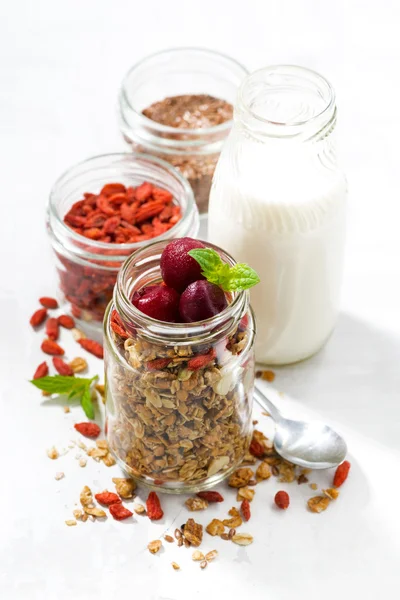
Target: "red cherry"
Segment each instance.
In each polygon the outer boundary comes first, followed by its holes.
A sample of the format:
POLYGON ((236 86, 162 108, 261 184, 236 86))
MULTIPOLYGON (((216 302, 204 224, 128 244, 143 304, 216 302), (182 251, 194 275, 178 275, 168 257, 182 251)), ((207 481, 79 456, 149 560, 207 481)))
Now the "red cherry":
POLYGON ((205 278, 201 275, 201 267, 197 261, 188 255, 188 251, 197 248, 205 248, 205 245, 200 241, 187 237, 171 241, 165 248, 162 254, 160 264, 162 277, 165 283, 169 286, 180 292, 184 291, 188 285, 195 281, 200 280, 205 278))
POLYGON ((151 317, 158 320, 168 322, 179 322, 179 302, 180 296, 175 290, 164 285, 153 285, 136 292, 132 297, 132 303, 138 310, 151 317))
POLYGON ((195 322, 204 320, 216 315, 228 306, 227 300, 223 291, 220 287, 205 280, 201 280, 191 283, 181 295, 179 306, 179 310, 181 317, 184 322, 195 322))

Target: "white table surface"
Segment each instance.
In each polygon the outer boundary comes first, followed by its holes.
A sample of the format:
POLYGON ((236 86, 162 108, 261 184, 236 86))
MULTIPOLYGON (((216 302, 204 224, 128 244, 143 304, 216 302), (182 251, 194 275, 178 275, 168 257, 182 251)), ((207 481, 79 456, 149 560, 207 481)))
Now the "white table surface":
MULTIPOLYGON (((400 579, 399 461, 400 415, 400 285, 398 153, 399 123, 398 73, 400 54, 398 2, 245 1, 155 2, 88 0, 18 2, 2 3, 0 47, 1 87, 0 102, 2 170, 0 189, 1 214, 0 361, 1 388, 0 599, 39 600, 137 598, 165 600, 239 598, 278 600, 304 599, 397 598, 400 579), (335 333, 323 351, 305 363, 280 369, 269 393, 285 392, 276 398, 282 408, 323 417, 347 435, 352 471, 338 501, 321 515, 310 514, 304 507, 311 490, 306 486, 278 486, 291 492, 292 504, 287 512, 278 512, 271 503, 278 483, 274 480, 257 487, 252 520, 242 528, 255 535, 254 545, 244 548, 206 536, 203 548, 220 550, 219 558, 204 571, 189 559, 192 552, 169 546, 155 557, 146 550, 147 542, 189 518, 181 497, 162 497, 166 517, 158 524, 136 516, 133 523, 85 523, 71 529, 65 526, 84 483, 97 492, 109 486, 118 471, 90 461, 85 469, 79 468, 73 451, 54 462, 47 458, 45 448, 67 446, 70 439, 77 439, 72 425, 83 418, 79 406, 66 416, 59 405, 44 406, 38 393, 27 382, 42 357, 39 348, 41 336, 33 333, 27 323, 39 296, 55 292, 52 258, 44 228, 44 209, 51 184, 65 168, 91 155, 123 149, 115 121, 116 91, 127 67, 150 52, 176 45, 203 45, 229 53, 253 69, 272 63, 297 63, 319 70, 332 81, 338 94, 341 154, 350 185, 349 230, 342 310, 335 333), (55 481, 55 471, 65 471, 66 479, 55 481), (181 564, 181 572, 172 571, 171 560, 181 564)), ((223 515, 234 502, 234 493, 221 485, 227 502, 198 516, 205 525, 213 515, 223 515)), ((332 474, 324 471, 314 480, 326 487, 332 474)), ((77 353, 72 341, 64 342, 70 355, 77 353)), ((93 372, 101 370, 101 362, 92 359, 93 372)))

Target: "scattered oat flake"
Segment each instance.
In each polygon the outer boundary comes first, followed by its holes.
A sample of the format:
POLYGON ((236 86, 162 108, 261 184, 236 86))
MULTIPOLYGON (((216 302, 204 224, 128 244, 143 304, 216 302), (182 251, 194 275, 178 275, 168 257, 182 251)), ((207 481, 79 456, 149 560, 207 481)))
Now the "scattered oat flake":
POLYGON ((205 557, 204 558, 204 554, 201 551, 197 550, 195 550, 192 555, 192 560, 195 561, 203 561, 205 557))
POLYGON ((98 518, 103 518, 107 517, 107 515, 103 509, 96 507, 90 507, 90 506, 84 508, 86 514, 98 518))
POLYGON ((146 511, 145 506, 141 504, 135 504, 134 507, 134 512, 137 514, 144 514, 146 511))
POLYGON ((58 458, 59 457, 59 453, 57 449, 54 446, 47 450, 47 454, 50 459, 54 460, 58 458))
POLYGON ((236 544, 243 546, 245 546, 249 545, 253 542, 253 538, 250 534, 244 533, 241 533, 237 534, 232 537, 232 541, 236 544))
POLYGON ((217 550, 213 550, 209 552, 205 555, 206 562, 207 561, 209 562, 213 560, 217 557, 218 554, 218 552, 217 550))
POLYGON ((79 466, 81 467, 85 467, 87 463, 87 459, 83 457, 79 459, 79 466))
POLYGON ((60 480, 65 477, 65 476, 64 472, 58 472, 55 474, 55 478, 57 481, 60 480))
POLYGON ((88 364, 86 360, 85 359, 80 357, 77 357, 70 361, 69 365, 74 373, 80 373, 84 371, 88 368, 88 364))
POLYGON ((77 525, 77 521, 74 519, 70 519, 65 521, 66 525, 70 527, 72 526, 76 526, 77 525))
POLYGON ((328 497, 320 496, 316 496, 311 498, 307 501, 308 507, 311 512, 320 513, 326 510, 327 509, 330 502, 330 500, 328 497))
POLYGON ((70 330, 75 341, 77 341, 81 339, 85 339, 86 338, 86 334, 85 336, 84 332, 77 328, 74 328, 70 330))
POLYGON ((266 370, 262 372, 261 378, 266 381, 271 382, 273 382, 275 379, 275 374, 273 371, 269 370, 266 370))
POLYGON ((73 514, 76 520, 82 520, 85 514, 82 510, 78 509, 74 509, 73 512, 73 514))
POLYGON ((250 488, 246 486, 247 487, 239 488, 238 490, 237 497, 237 501, 241 501, 244 499, 248 500, 250 502, 252 501, 255 494, 255 490, 250 488))
POLYGON ((327 488, 329 489, 324 489, 322 490, 325 495, 332 500, 336 500, 338 497, 340 493, 336 488, 327 488))
POLYGON ((172 562, 171 564, 174 570, 180 570, 180 567, 176 562, 172 562))
POLYGON ((64 413, 70 413, 70 407, 68 406, 64 406, 63 409, 64 413))
POLYGON ((80 494, 80 501, 82 506, 85 507, 94 506, 92 493, 89 487, 85 485, 80 494))
POLYGON ((156 540, 149 542, 149 543, 147 547, 150 552, 150 553, 155 554, 161 549, 162 545, 162 541, 160 540, 156 540))
POLYGON ((309 486, 311 489, 316 490, 318 489, 318 485, 315 483, 310 483, 309 486))
POLYGON ((270 413, 269 413, 266 411, 262 411, 261 415, 262 414, 264 416, 269 417, 271 416, 270 413))

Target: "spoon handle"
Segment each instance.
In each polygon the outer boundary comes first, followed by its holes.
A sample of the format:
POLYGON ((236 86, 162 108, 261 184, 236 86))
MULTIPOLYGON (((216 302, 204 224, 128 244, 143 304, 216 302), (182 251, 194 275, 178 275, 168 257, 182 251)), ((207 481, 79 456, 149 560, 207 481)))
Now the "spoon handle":
POLYGON ((256 385, 254 388, 254 397, 256 401, 265 411, 269 413, 275 422, 278 422, 282 417, 281 413, 276 407, 264 394, 256 385))

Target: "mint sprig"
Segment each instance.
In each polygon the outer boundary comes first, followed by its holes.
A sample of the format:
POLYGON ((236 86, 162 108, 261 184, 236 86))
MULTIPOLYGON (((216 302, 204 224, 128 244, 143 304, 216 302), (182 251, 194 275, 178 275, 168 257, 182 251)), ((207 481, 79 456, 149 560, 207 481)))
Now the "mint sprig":
POLYGON ((236 292, 249 289, 261 281, 255 270, 244 263, 238 263, 232 267, 223 262, 219 254, 211 248, 191 249, 188 254, 198 262, 201 268, 202 275, 210 282, 220 286, 224 291, 229 292, 229 291, 236 292))
POLYGON ((79 399, 82 407, 86 415, 89 419, 94 419, 95 415, 94 409, 91 397, 91 389, 92 383, 98 379, 98 375, 92 378, 84 378, 69 376, 56 375, 54 376, 47 376, 30 381, 36 387, 51 394, 68 395, 68 399, 79 399))

